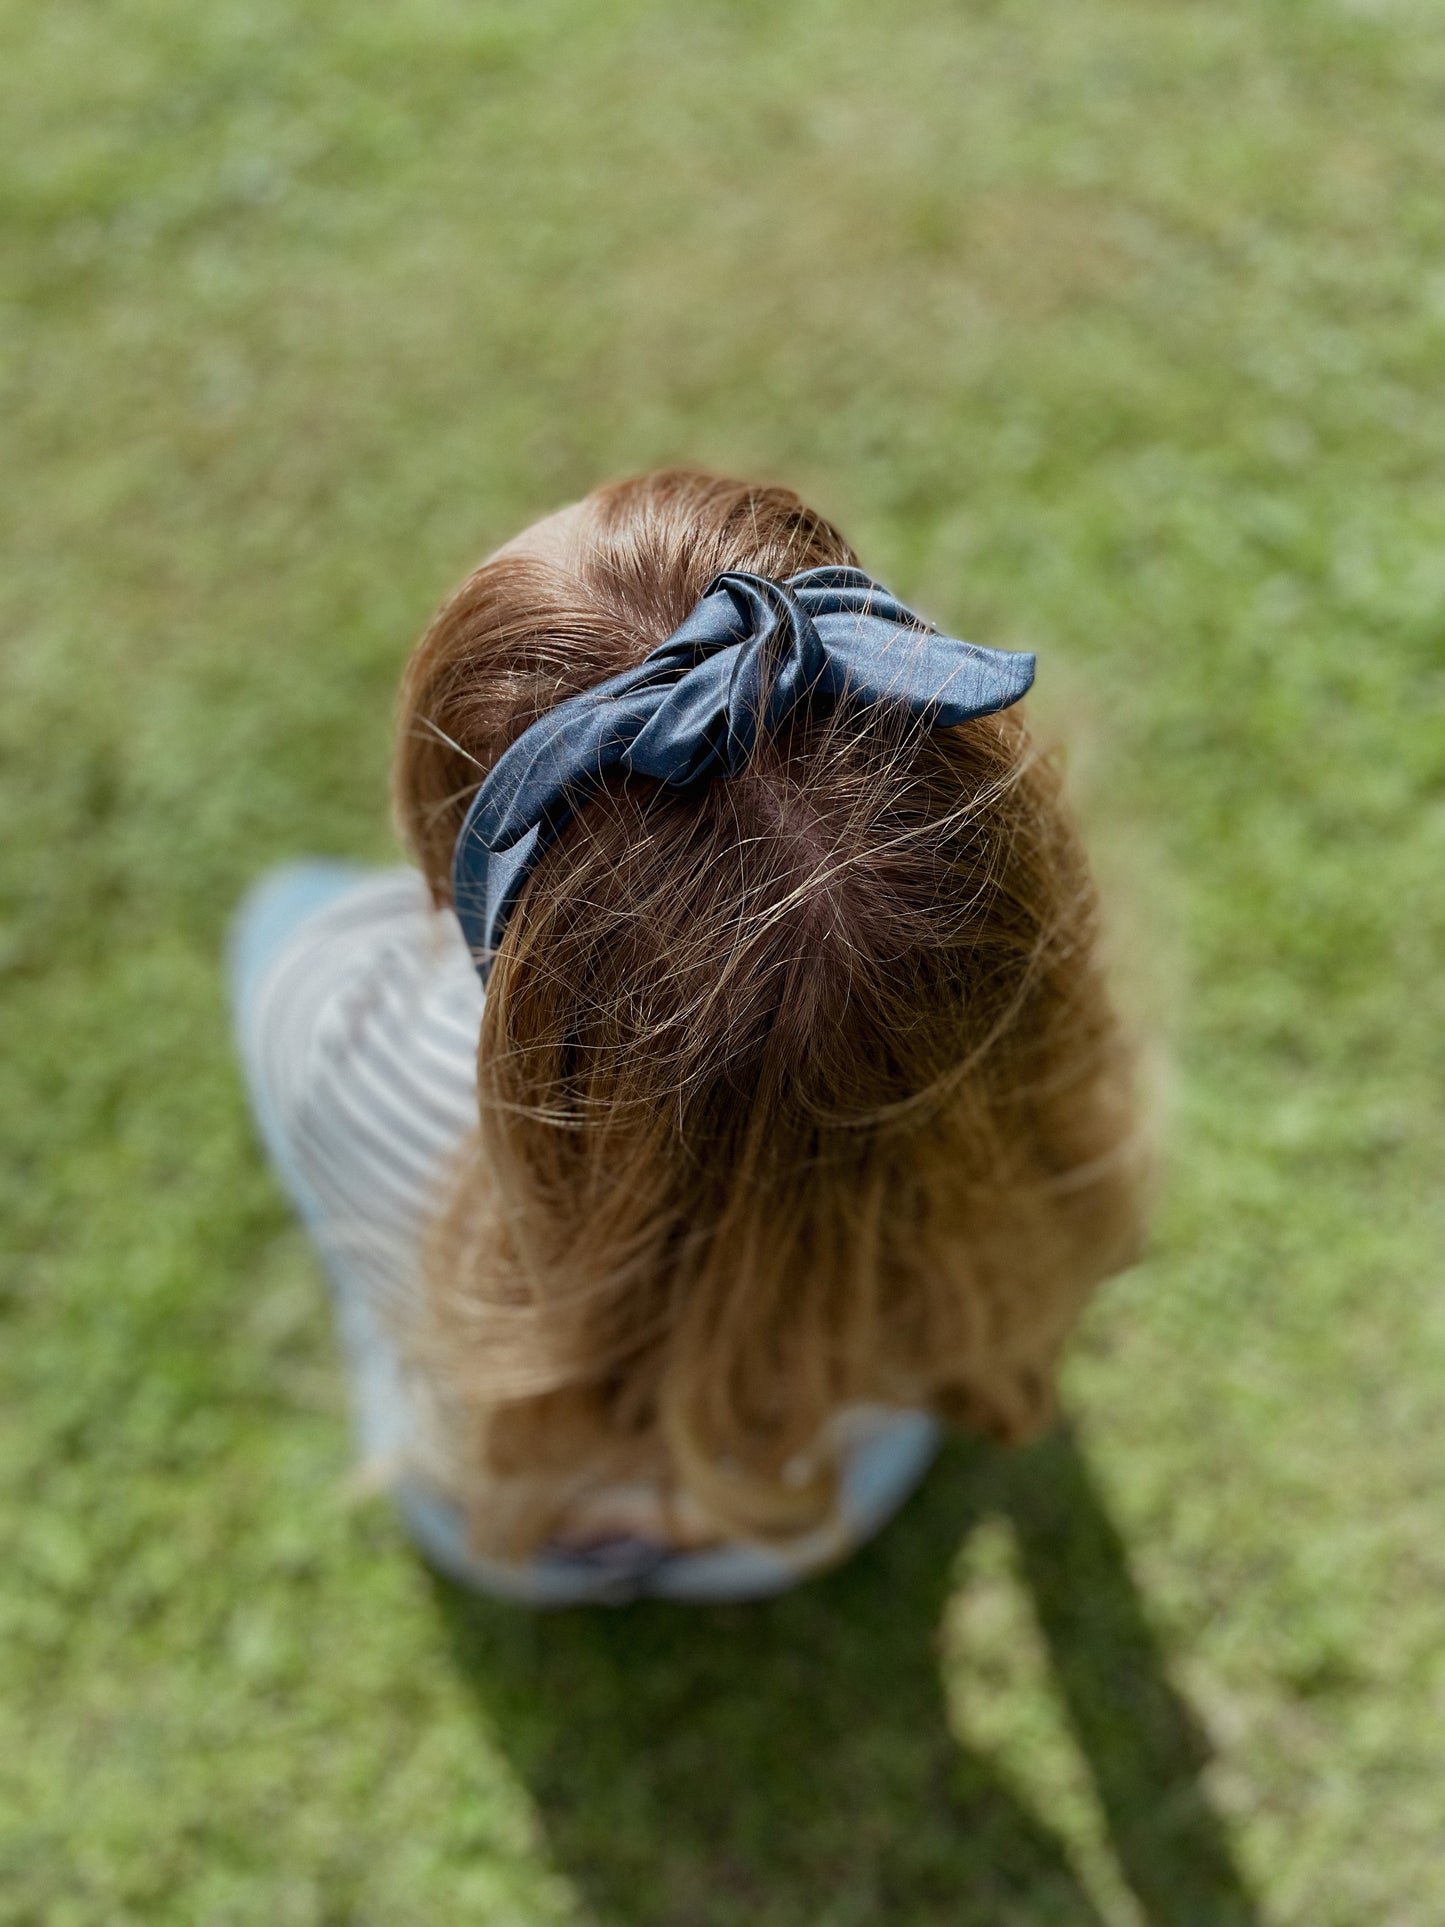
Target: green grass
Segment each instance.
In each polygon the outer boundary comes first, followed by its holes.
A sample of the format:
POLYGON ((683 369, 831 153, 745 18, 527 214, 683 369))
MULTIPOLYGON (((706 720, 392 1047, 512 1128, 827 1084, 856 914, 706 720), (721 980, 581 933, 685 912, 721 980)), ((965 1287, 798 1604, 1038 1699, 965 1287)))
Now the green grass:
POLYGON ((1442 1169, 1445 1012, 1445 202, 1439 191, 1445 36, 1430 0, 902 0, 719 0, 668 8, 642 0, 380 0, 373 6, 13 0, 0 25, 5 382, 1 1154, 3 1233, 0 1916, 6 1923, 592 1923, 594 1927, 1051 1927, 1432 1927, 1445 1917, 1442 1169), (229 1051, 216 954, 232 900, 268 860, 307 849, 386 856, 384 785, 391 696, 408 643, 445 587, 484 546, 601 479, 675 457, 789 479, 839 518, 878 574, 970 637, 1040 650, 1043 708, 1075 739, 1103 861, 1122 895, 1123 967, 1172 1039, 1173 1151, 1153 1255, 1092 1312, 1066 1382, 1072 1429, 1018 1459, 959 1447, 895 1528, 842 1573, 766 1608, 528 1617, 453 1594, 411 1559, 385 1506, 350 1497, 343 1401, 315 1269, 254 1149, 229 1051))

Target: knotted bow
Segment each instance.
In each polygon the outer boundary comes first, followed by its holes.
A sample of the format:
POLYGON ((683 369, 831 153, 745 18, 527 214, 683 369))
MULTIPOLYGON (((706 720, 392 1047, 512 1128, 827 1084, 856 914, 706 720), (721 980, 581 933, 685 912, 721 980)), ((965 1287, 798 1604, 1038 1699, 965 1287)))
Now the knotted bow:
POLYGON ((635 666, 559 704, 532 724, 497 760, 471 803, 454 848, 453 889, 456 913, 484 983, 522 889, 540 857, 574 814, 613 771, 644 776, 677 788, 736 775, 746 767, 760 734, 771 735, 800 703, 821 698, 892 706, 941 729, 1003 710, 1023 697, 1034 679, 1034 655, 986 649, 940 634, 857 568, 832 566, 810 569, 781 582, 741 571, 718 575, 686 622, 635 666))

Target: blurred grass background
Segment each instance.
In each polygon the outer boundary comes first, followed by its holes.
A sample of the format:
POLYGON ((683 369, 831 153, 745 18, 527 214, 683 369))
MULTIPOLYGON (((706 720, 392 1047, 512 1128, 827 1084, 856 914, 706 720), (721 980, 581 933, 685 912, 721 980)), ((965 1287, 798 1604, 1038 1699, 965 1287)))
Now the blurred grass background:
POLYGON ((1445 25, 1429 0, 902 0, 492 2, 13 1, 1 16, 4 408, 2 1138, 0 1917, 9 1922, 828 1924, 1433 1927, 1445 1917, 1442 1164, 1445 710, 1445 25), (842 522, 875 572, 969 637, 1040 651, 1047 713, 1084 742, 1095 829, 1173 1036, 1174 1150, 1154 1254, 1092 1313, 1066 1385, 1074 1428, 1020 1459, 958 1448, 895 1530, 835 1578, 762 1609, 524 1617, 452 1594, 410 1559, 384 1506, 347 1499, 348 1439, 317 1272, 256 1156, 229 1053, 217 954, 232 901, 266 861, 303 850, 388 856, 384 787, 392 693, 408 644, 445 588, 486 546, 601 479, 674 458, 791 481, 842 522))

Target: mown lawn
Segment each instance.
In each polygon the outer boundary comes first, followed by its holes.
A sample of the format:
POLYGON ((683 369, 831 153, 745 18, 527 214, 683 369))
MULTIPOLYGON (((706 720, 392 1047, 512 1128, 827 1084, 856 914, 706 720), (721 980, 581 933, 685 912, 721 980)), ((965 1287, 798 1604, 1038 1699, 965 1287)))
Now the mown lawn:
POLYGON ((385 0, 12 2, 0 20, 5 389, 0 1162, 3 1233, 0 1916, 6 1923, 563 1923, 613 1927, 1437 1926, 1445 1917, 1445 1343, 1441 1097, 1445 1055, 1445 24, 1430 0, 900 0, 702 0, 385 0), (1118 908, 1122 977, 1171 1055, 1172 1153, 1153 1255, 1093 1312, 1067 1381, 1070 1428, 1023 1458, 958 1447, 897 1527, 841 1574, 770 1606, 527 1617, 453 1594, 410 1557, 385 1507, 349 1490, 347 1431, 316 1270, 255 1153, 230 1056, 216 956, 232 900, 266 861, 306 849, 387 856, 384 786, 391 695, 410 637, 479 549, 606 476, 680 457, 792 480, 843 522, 878 575, 970 637, 1041 652, 1041 710, 1069 736, 1118 908))

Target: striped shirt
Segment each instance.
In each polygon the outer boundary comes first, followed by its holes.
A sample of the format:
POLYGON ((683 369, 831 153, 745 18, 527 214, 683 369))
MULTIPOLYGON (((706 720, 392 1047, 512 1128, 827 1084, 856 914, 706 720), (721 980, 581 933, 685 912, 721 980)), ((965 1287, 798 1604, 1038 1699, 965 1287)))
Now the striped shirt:
POLYGON ((405 1315, 414 1301, 423 1236, 444 1196, 445 1175, 478 1122, 476 1060, 484 995, 456 923, 434 913, 422 878, 411 870, 368 875, 305 920, 285 944, 261 986, 254 1015, 255 1072, 271 1100, 294 1172, 309 1193, 330 1260, 344 1267, 378 1308, 405 1315))

